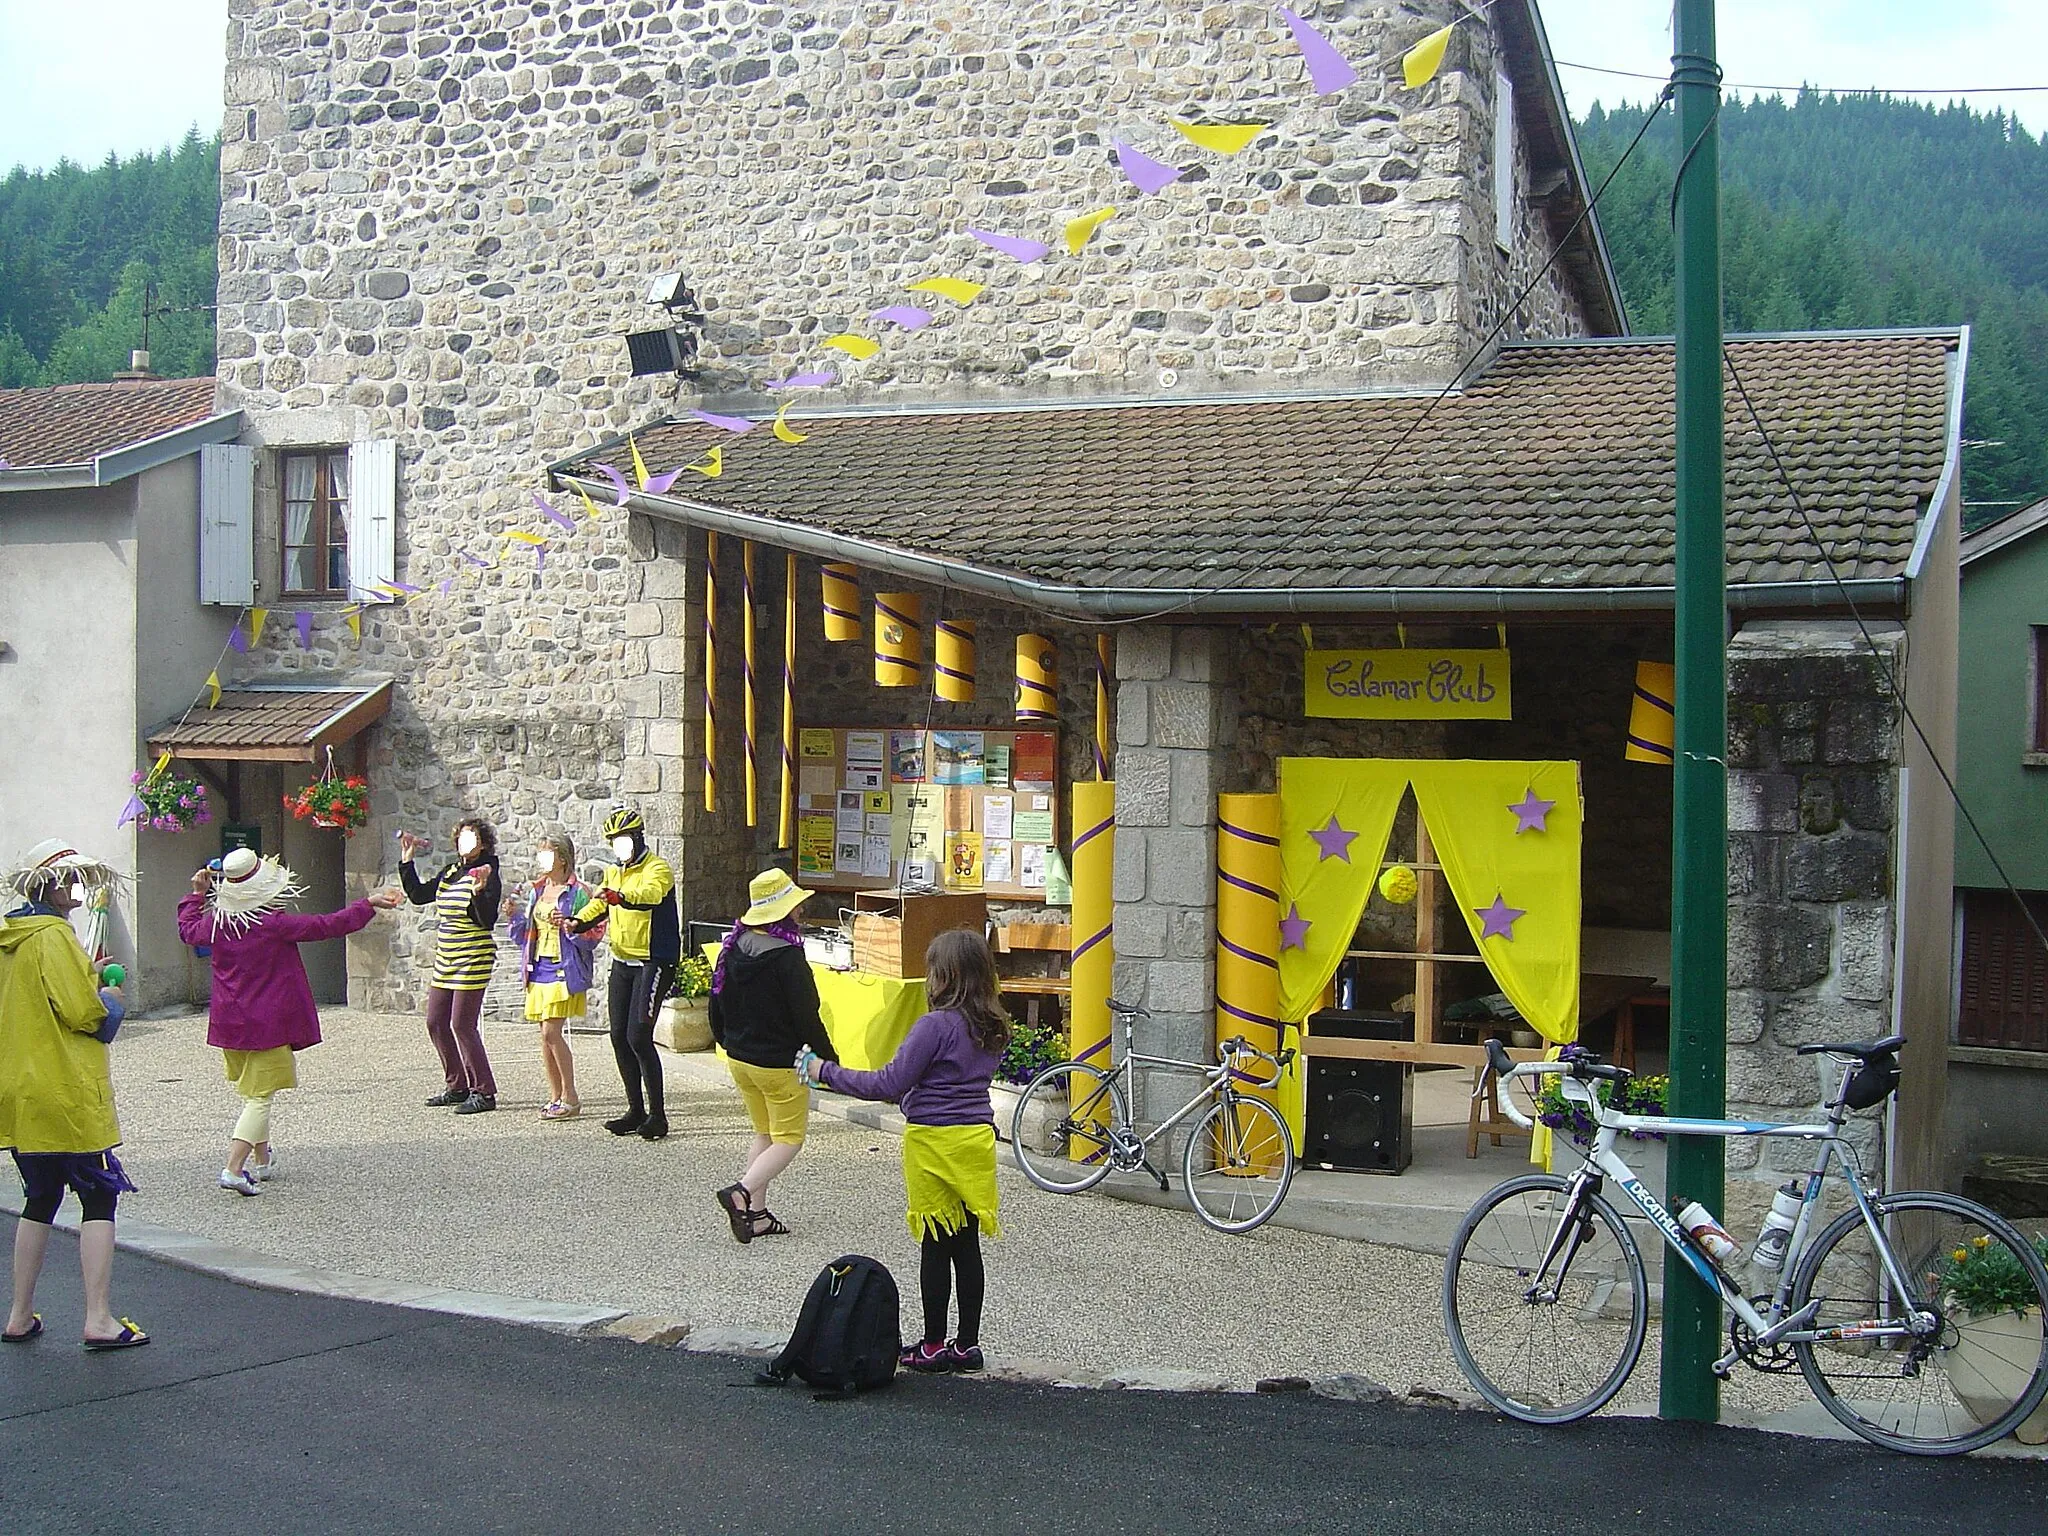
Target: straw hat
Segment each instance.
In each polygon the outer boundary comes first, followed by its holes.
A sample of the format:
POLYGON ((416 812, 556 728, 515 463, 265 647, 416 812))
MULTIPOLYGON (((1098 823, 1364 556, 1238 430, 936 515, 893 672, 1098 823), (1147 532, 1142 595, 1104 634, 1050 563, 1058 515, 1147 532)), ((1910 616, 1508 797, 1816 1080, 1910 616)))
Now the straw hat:
POLYGON ((50 884, 76 881, 90 891, 116 888, 121 882, 121 875, 108 864, 79 852, 61 839, 45 839, 20 855, 5 879, 6 889, 25 897, 31 897, 50 884))
POLYGON ((234 932, 250 926, 265 914, 304 893, 294 873, 275 858, 262 858, 248 848, 235 848, 225 855, 209 901, 210 910, 218 921, 234 932))
POLYGON ((797 885, 788 873, 778 868, 761 872, 751 880, 749 890, 751 904, 739 920, 743 925, 764 926, 784 918, 810 897, 811 892, 797 885))

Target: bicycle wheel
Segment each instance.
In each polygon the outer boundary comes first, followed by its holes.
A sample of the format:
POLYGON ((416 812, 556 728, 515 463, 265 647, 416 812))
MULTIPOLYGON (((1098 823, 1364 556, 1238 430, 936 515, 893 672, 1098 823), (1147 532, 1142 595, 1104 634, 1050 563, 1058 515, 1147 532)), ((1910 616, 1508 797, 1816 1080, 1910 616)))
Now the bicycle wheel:
POLYGON ((1291 1135, 1282 1117, 1263 1099, 1238 1095, 1233 1105, 1219 1100, 1191 1129, 1183 1155, 1184 1188, 1196 1213, 1208 1226, 1227 1233, 1246 1233, 1266 1221, 1285 1199, 1294 1168, 1295 1151, 1291 1135))
POLYGON ((1020 1170, 1038 1187, 1052 1193, 1079 1193, 1100 1183, 1110 1173, 1110 1128, 1126 1129, 1130 1121, 1120 1087, 1097 1068, 1069 1061, 1052 1067, 1035 1078, 1019 1100, 1011 1128, 1014 1153, 1020 1170))
POLYGON ((1860 1436, 1888 1449, 1931 1456, 1963 1453, 2004 1437, 2030 1415, 2048 1391, 2048 1343, 2041 1320, 2048 1312, 2048 1273, 2029 1242, 2005 1220, 1973 1202, 1940 1192, 1908 1192, 1875 1199, 1888 1242, 1910 1294, 1901 1294, 1858 1210, 1843 1213, 1815 1239, 1800 1263, 1790 1298, 1794 1309, 1818 1299, 1813 1328, 1838 1327, 1925 1311, 1934 1321, 1925 1337, 1851 1338, 1794 1344, 1794 1353, 1811 1390, 1833 1416, 1860 1436), (1967 1303, 1988 1282, 1995 1282, 2004 1303, 1973 1312, 1967 1303))
POLYGON ((1589 1415, 1610 1401, 1629 1377, 1643 1348, 1648 1314, 1648 1282, 1639 1249, 1616 1213, 1603 1197, 1586 1191, 1574 1219, 1575 1229, 1538 1285, 1536 1272, 1564 1215, 1566 1178, 1532 1174, 1499 1184, 1468 1212, 1447 1253, 1443 1297, 1445 1324, 1454 1355, 1465 1376, 1492 1407, 1531 1423, 1567 1423, 1589 1415))

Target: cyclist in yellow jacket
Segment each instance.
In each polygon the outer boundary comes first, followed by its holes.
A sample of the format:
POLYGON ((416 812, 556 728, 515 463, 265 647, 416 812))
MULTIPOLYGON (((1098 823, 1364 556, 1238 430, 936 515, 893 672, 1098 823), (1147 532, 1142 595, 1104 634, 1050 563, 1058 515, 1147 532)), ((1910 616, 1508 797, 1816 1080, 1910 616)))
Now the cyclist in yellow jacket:
POLYGON ((682 947, 673 871, 666 861, 647 847, 645 822, 637 810, 619 805, 609 812, 602 829, 616 862, 605 867, 599 896, 581 910, 570 926, 584 932, 608 916, 607 941, 612 955, 607 992, 610 1038, 629 1104, 625 1114, 604 1123, 615 1136, 638 1135, 653 1142, 668 1135, 662 1069, 653 1039, 654 1023, 673 982, 682 947))

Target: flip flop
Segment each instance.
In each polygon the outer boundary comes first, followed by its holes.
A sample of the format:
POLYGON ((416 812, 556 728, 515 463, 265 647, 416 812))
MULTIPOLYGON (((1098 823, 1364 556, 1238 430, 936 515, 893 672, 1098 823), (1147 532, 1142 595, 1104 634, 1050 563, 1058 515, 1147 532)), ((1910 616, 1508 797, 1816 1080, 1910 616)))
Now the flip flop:
POLYGON ((25 1331, 18 1333, 10 1333, 0 1332, 0 1343, 19 1344, 28 1342, 39 1336, 44 1330, 43 1320, 40 1314, 32 1314, 31 1324, 25 1331))
POLYGON ((716 1192, 716 1198, 721 1207, 726 1211, 733 1236, 741 1244, 750 1243, 754 1234, 749 1206, 745 1203, 746 1195, 745 1185, 737 1183, 716 1192))
POLYGON ((125 1318, 120 1319, 122 1325, 120 1333, 110 1339, 101 1340, 85 1339, 82 1347, 89 1352, 102 1352, 146 1346, 150 1341, 150 1335, 125 1318))

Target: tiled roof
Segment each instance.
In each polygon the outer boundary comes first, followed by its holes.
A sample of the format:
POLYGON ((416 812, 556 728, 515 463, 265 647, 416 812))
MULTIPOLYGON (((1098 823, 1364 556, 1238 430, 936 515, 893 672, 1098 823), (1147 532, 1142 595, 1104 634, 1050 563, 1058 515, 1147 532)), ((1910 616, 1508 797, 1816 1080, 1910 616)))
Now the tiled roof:
POLYGON ((216 380, 209 378, 122 381, 0 390, 0 456, 14 469, 79 463, 210 418, 214 413, 216 380))
MULTIPOLYGON (((763 430, 738 438, 695 422, 665 423, 636 434, 642 454, 655 472, 701 458, 715 442, 726 449, 719 479, 684 474, 669 495, 707 508, 751 514, 1068 587, 1129 589, 1263 587, 1560 589, 1669 586, 1673 573, 1674 348, 1668 340, 1516 345, 1421 423, 1426 395, 877 413, 795 418, 809 441, 786 447, 763 430)), ((1848 578, 1898 577, 1945 462, 1952 332, 1825 334, 1736 340, 1730 350, 1813 521, 1848 578)), ((1740 583, 1817 582, 1828 576, 1732 386, 1726 435, 1729 581, 1740 583)), ((623 444, 602 456, 630 474, 623 444)))
POLYGON ((340 746, 390 711, 392 685, 388 680, 371 684, 300 688, 269 687, 225 690, 216 708, 195 707, 180 719, 165 722, 148 735, 151 752, 169 751, 187 759, 315 762, 329 746, 340 746))

